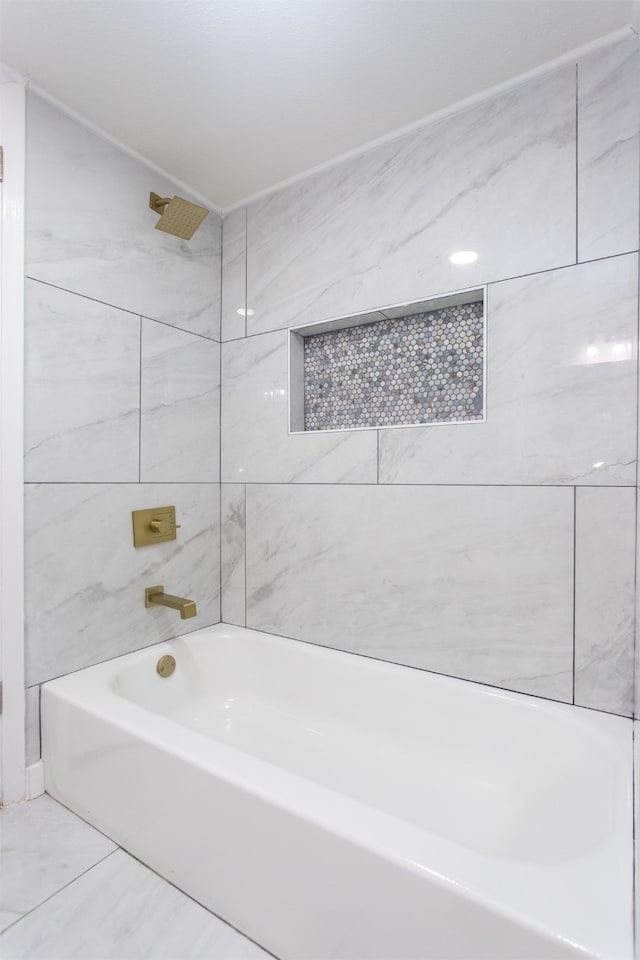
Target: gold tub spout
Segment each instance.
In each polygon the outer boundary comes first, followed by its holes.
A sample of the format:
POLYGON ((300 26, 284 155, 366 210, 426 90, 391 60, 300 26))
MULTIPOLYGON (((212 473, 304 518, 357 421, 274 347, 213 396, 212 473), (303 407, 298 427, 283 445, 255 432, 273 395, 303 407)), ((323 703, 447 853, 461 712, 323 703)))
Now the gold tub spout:
POLYGON ((164 593, 164 586, 155 586, 145 589, 145 607, 149 607, 157 605, 168 607, 179 611, 181 619, 193 618, 197 615, 196 601, 164 593))

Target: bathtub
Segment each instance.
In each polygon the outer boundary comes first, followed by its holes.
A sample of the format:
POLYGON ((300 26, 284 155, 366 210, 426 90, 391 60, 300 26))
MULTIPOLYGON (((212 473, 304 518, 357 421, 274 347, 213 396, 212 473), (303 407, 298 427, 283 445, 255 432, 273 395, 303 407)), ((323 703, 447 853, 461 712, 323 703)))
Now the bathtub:
POLYGON ((502 960, 632 956, 632 723, 626 720, 235 627, 220 624, 47 683, 42 688, 43 755, 46 791, 167 879, 280 958, 295 960, 502 960), (169 652, 178 664, 171 678, 158 677, 155 662, 169 652))

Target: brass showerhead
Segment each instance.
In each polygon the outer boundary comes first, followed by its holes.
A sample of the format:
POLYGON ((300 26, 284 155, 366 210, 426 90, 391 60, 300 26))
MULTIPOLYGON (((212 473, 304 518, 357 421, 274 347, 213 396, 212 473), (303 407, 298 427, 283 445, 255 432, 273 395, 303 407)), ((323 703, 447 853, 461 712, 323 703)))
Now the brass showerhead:
POLYGON ((189 201, 177 196, 171 198, 162 198, 151 191, 149 204, 150 208, 161 215, 155 226, 158 229, 186 240, 190 239, 206 217, 209 211, 189 201))

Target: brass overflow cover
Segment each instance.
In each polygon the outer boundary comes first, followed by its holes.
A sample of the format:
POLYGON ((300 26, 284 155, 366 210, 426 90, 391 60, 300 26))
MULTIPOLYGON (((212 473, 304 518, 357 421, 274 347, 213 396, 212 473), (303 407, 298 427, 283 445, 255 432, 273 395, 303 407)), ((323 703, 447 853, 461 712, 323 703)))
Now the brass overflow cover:
POLYGON ((156 667, 157 672, 161 677, 166 678, 173 674, 176 666, 176 661, 174 657, 170 655, 163 655, 158 661, 156 667))

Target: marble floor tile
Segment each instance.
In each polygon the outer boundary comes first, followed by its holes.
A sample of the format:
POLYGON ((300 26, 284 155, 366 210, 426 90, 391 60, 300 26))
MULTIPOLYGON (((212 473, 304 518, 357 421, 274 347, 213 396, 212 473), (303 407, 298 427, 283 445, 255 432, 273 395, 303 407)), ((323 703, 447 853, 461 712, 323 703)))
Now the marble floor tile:
POLYGON ((227 482, 289 482, 376 483, 377 436, 375 430, 326 433, 288 434, 288 344, 285 330, 222 344, 222 481, 227 482))
MULTIPOLYGON (((7 807, 0 811, 0 929, 4 929, 67 885, 116 849, 115 844, 51 798, 44 795, 32 801, 7 807)), ((8 959, 0 940, 0 957, 8 959)))
POLYGON ((220 347, 218 343, 144 318, 142 324, 140 469, 142 482, 219 482, 220 416, 219 375, 220 371, 220 347))
POLYGON ((256 960, 270 956, 258 946, 123 851, 117 850, 55 896, 8 929, 0 938, 0 954, 4 960, 256 960))
POLYGON ((32 482, 121 482, 138 480, 139 435, 140 319, 131 314, 40 282, 27 280, 25 286, 25 480, 32 482))

